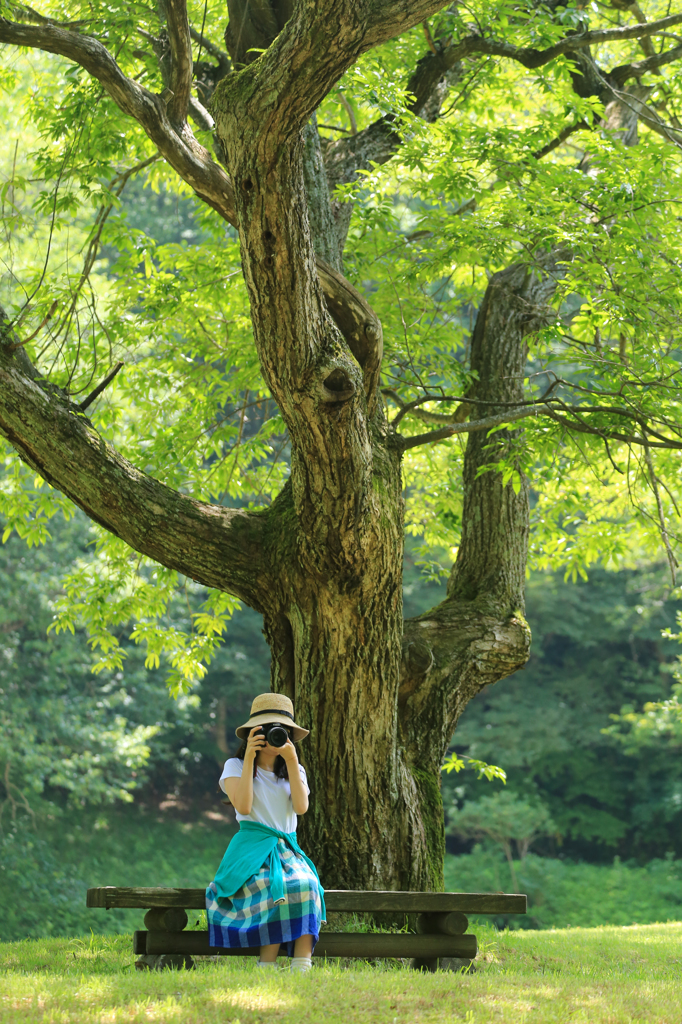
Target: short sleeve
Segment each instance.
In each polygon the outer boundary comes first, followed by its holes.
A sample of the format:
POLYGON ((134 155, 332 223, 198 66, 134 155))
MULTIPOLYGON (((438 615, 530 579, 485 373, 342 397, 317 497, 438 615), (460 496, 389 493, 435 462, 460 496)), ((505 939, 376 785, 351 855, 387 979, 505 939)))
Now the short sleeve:
POLYGON ((241 778, 243 767, 243 761, 238 758, 230 758, 225 763, 219 782, 221 789, 225 792, 223 781, 228 778, 241 778))
POLYGON ((310 794, 310 790, 309 786, 307 782, 307 777, 305 769, 302 765, 299 764, 299 772, 307 793, 310 794))

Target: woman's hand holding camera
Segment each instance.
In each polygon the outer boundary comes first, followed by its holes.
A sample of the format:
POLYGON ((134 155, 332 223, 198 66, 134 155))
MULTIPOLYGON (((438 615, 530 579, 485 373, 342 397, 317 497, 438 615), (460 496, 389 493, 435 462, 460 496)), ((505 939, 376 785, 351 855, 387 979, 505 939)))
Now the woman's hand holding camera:
POLYGON ((285 759, 287 765, 287 769, 290 786, 291 798, 294 811, 297 815, 304 814, 308 808, 308 798, 307 791, 300 774, 297 752, 290 738, 285 745, 280 749, 281 756, 285 759))
POLYGON ((245 760, 253 761, 257 756, 260 750, 264 749, 266 745, 266 740, 260 725, 251 729, 249 733, 245 755, 245 760))
POLYGON ((294 745, 291 739, 289 738, 284 746, 278 751, 284 759, 288 766, 298 764, 298 756, 294 745))

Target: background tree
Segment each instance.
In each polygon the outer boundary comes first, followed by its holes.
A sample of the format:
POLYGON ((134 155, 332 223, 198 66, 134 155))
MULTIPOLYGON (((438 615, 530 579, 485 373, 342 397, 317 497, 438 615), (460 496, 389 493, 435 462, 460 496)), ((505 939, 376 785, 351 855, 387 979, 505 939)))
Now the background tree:
POLYGON ((426 887, 440 884, 443 843, 439 766, 458 718, 470 697, 525 663, 530 639, 522 610, 532 476, 537 561, 552 559, 576 574, 597 558, 614 561, 635 542, 645 548, 662 538, 673 571, 674 454, 682 445, 678 418, 679 233, 671 212, 679 201, 678 46, 668 42, 682 15, 606 8, 591 19, 578 7, 492 4, 469 8, 432 2, 229 3, 225 54, 219 42, 223 13, 172 1, 161 7, 72 9, 66 22, 13 5, 0 23, 0 42, 56 53, 68 61, 31 100, 30 115, 42 133, 37 175, 10 173, 3 193, 10 254, 0 365, 0 430, 27 464, 66 498, 34 485, 11 463, 3 506, 9 522, 33 540, 44 536, 46 517, 72 500, 112 536, 99 544, 104 565, 75 568, 61 624, 84 617, 105 668, 119 663, 123 652, 110 627, 133 618, 152 664, 167 655, 177 690, 210 658, 237 597, 262 614, 272 657, 271 686, 292 696, 312 735, 305 761, 319 798, 305 821, 305 837, 328 885, 426 887), (203 201, 201 245, 156 249, 115 215, 120 193, 136 173, 157 181, 171 170, 203 201), (403 483, 410 484, 407 527, 458 548, 445 601, 429 613, 402 624, 403 483), (78 272, 66 245, 61 267, 50 261, 53 240, 88 199, 97 209, 78 272), (169 604, 192 581, 210 590, 188 634, 162 623, 169 604), (96 378, 125 350, 135 362, 90 419, 96 378), (98 285, 93 270, 104 233, 118 252, 116 285, 98 285), (462 468, 458 443, 422 449, 421 445, 469 434, 462 468), (36 228, 18 192, 46 219, 36 228))
POLYGON ((519 892, 513 857, 513 843, 516 844, 519 860, 525 858, 535 840, 556 834, 556 828, 545 806, 540 803, 522 799, 512 792, 503 790, 490 795, 482 796, 479 800, 467 802, 460 808, 455 806, 449 809, 448 833, 465 839, 488 840, 502 847, 509 866, 513 891, 519 892))

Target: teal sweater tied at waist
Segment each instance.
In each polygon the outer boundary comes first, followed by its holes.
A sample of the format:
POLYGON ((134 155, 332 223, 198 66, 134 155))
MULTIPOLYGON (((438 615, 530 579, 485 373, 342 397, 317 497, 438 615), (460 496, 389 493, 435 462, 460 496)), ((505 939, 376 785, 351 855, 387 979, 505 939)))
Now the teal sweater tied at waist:
POLYGON ((259 872, 265 862, 269 862, 271 893, 275 904, 286 902, 282 867, 277 851, 278 840, 284 840, 294 852, 306 861, 318 881, 321 903, 322 921, 327 921, 323 887, 319 883, 319 877, 315 866, 298 845, 295 832, 286 833, 257 822, 241 820, 239 831, 231 840, 217 871, 214 881, 219 898, 230 898, 242 888, 251 877, 259 872))

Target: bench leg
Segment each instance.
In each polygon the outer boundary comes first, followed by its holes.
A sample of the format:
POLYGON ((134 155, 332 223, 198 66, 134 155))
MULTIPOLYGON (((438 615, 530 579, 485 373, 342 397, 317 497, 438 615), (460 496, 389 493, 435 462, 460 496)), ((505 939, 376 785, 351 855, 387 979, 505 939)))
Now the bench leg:
POLYGON ((183 969, 190 970, 195 968, 193 959, 190 955, 174 954, 162 954, 160 955, 144 955, 139 957, 135 962, 135 966, 137 970, 155 970, 174 969, 178 970, 183 969))
MULTIPOLYGON (((422 934, 440 934, 456 936, 465 934, 468 927, 468 919, 462 912, 436 912, 420 914, 417 919, 417 933, 422 934)), ((415 958, 411 961, 411 968, 432 973, 440 969, 456 971, 466 968, 473 970, 472 959, 458 957, 454 958, 415 958)))
MULTIPOLYGON (((146 937, 146 932, 135 932, 133 940, 133 954, 141 954, 135 962, 136 970, 148 970, 181 969, 190 970, 195 968, 194 959, 188 954, 168 954, 148 955, 145 949, 140 948, 140 936, 146 937)), ((145 914, 144 922, 146 930, 164 931, 174 933, 181 932, 186 926, 188 919, 185 909, 173 908, 153 908, 145 914)))
POLYGON ((439 969, 439 958, 412 958, 410 965, 411 969, 418 970, 423 972, 434 973, 439 969))
POLYGON ((433 973, 438 970, 453 971, 460 972, 463 968, 467 968, 467 973, 472 973, 476 969, 471 959, 462 957, 446 957, 442 958, 412 958, 410 965, 411 968, 425 972, 433 973))
POLYGON ((476 967, 472 960, 468 958, 452 957, 454 958, 442 958, 440 964, 440 970, 444 970, 460 972, 462 969, 466 969, 466 973, 473 973, 476 971, 476 967))

